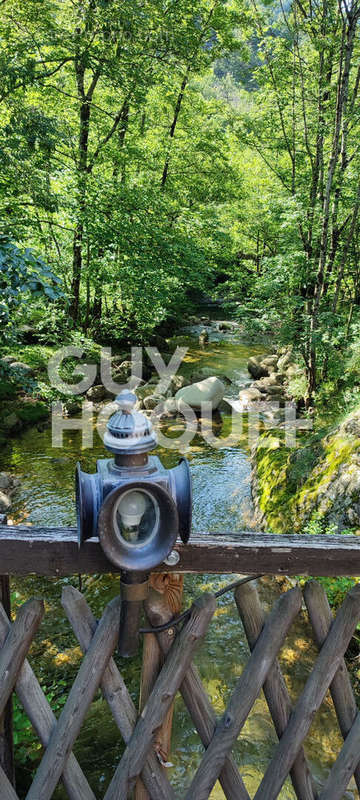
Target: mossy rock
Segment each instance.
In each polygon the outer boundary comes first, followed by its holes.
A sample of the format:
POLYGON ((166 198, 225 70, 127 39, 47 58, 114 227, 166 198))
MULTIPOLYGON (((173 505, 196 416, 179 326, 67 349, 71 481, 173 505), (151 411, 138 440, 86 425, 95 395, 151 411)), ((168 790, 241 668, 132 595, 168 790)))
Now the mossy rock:
POLYGON ((288 450, 277 436, 264 434, 260 438, 253 456, 253 469, 252 483, 256 507, 261 516, 261 523, 274 532, 280 533, 289 530, 300 532, 314 519, 323 520, 324 526, 331 525, 340 531, 354 524, 359 527, 360 511, 360 482, 359 478, 360 456, 360 411, 356 410, 348 415, 343 423, 334 428, 327 436, 314 433, 298 440, 296 449, 288 450))

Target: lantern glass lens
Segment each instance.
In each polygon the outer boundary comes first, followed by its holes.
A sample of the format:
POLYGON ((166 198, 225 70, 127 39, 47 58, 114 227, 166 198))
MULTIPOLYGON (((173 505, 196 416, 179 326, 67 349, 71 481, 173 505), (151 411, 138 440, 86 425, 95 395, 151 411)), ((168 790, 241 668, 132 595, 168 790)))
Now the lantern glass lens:
POLYGON ((122 494, 114 510, 115 520, 115 529, 118 536, 129 544, 136 545, 146 544, 157 532, 159 517, 159 509, 157 501, 148 492, 141 490, 130 490, 122 494))

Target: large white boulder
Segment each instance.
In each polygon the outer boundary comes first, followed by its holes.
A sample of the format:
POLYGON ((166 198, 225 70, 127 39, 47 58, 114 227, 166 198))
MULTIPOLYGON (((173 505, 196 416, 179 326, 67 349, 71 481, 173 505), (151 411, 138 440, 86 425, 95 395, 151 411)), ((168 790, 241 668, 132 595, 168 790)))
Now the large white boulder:
POLYGON ((217 377, 213 376, 192 385, 181 388, 176 394, 175 398, 178 411, 180 411, 187 405, 196 410, 200 410, 203 402, 211 402, 213 410, 217 409, 224 396, 225 390, 224 385, 217 377))

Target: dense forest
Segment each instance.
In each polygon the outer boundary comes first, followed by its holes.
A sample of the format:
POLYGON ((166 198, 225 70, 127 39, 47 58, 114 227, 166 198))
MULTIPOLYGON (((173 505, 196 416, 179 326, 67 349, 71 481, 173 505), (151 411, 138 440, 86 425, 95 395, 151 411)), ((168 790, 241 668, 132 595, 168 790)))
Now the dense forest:
POLYGON ((125 4, 122 0, 4 1, 0 9, 1 50, 0 73, 1 337, 8 342, 24 323, 37 331, 38 342, 49 343, 70 341, 80 333, 101 342, 146 342, 168 322, 181 317, 201 295, 218 296, 249 331, 267 331, 284 344, 293 344, 306 370, 307 404, 312 405, 318 386, 339 373, 339 353, 346 354, 358 335, 360 292, 359 162, 360 2, 331 0, 258 3, 254 0, 149 0, 125 4))

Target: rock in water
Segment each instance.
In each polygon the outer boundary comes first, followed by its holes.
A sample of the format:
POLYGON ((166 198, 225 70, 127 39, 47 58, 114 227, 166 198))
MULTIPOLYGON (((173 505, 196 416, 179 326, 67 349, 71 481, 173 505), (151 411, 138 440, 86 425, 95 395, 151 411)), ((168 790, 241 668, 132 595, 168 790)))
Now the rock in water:
POLYGON ((211 403, 213 410, 217 409, 224 396, 225 390, 224 385, 217 377, 213 376, 204 380, 181 389, 176 393, 175 398, 178 410, 181 412, 182 408, 187 405, 196 410, 201 410, 201 403, 206 401, 211 403))
POLYGON ((252 377, 257 380, 263 377, 269 377, 269 370, 266 366, 261 364, 259 359, 254 356, 249 359, 248 364, 248 370, 252 377))
POLYGON ((11 509, 11 501, 9 497, 2 491, 0 489, 0 513, 5 513, 11 509))
POLYGON ((200 334, 199 337, 199 345, 203 347, 209 340, 209 335, 206 329, 203 329, 200 334))
POLYGON ((253 402, 259 401, 263 399, 262 393, 256 388, 251 387, 248 389, 241 389, 239 393, 239 397, 240 405, 241 410, 245 410, 250 407, 253 402))
POLYGON ((189 385, 189 381, 182 375, 180 374, 175 374, 171 376, 170 388, 172 392, 173 393, 184 387, 189 385))
POLYGON ((0 490, 5 491, 9 490, 11 489, 13 484, 12 479, 10 475, 4 472, 0 472, 0 490))

